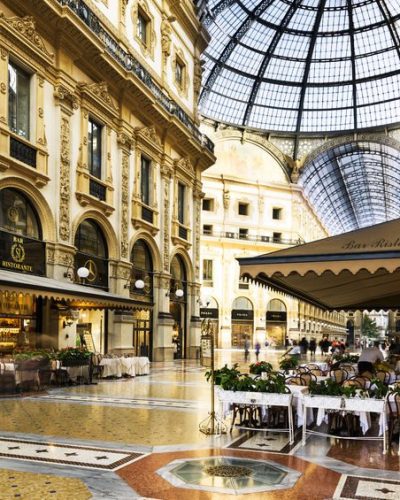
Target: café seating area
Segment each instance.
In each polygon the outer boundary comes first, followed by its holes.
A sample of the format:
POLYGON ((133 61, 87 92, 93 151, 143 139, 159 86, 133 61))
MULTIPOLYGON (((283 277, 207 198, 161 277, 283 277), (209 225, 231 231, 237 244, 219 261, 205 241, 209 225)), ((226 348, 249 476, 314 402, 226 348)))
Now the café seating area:
POLYGON ((70 356, 64 356, 64 359, 55 359, 58 353, 51 353, 51 356, 41 355, 34 356, 30 359, 21 359, 21 355, 11 356, 0 358, 0 393, 7 394, 36 391, 51 387, 85 383, 86 384, 92 383, 95 379, 108 378, 133 377, 140 375, 148 375, 150 371, 150 362, 148 358, 129 355, 118 356, 114 355, 105 355, 89 353, 81 358, 74 359, 70 356))

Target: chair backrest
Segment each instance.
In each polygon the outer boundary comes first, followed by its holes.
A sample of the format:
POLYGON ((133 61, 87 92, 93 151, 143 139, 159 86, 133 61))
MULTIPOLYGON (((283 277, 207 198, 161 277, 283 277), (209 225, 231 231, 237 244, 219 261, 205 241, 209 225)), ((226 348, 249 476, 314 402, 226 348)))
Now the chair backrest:
POLYGON ((376 378, 377 378, 382 382, 387 385, 389 384, 390 380, 390 373, 388 372, 382 371, 380 370, 376 372, 376 378))
POLYGON ((302 373, 308 373, 310 371, 308 367, 306 366, 301 366, 297 368, 297 372, 302 373))
POLYGON ((387 405, 387 407, 389 411, 390 418, 396 417, 394 418, 396 418, 400 417, 400 394, 392 392, 389 392, 386 397, 387 405))
POLYGON ((353 377, 343 381, 342 386, 345 387, 355 386, 355 387, 363 389, 365 388, 365 384, 364 381, 357 379, 359 378, 353 377))
POLYGON ((307 365, 307 366, 310 371, 313 370, 320 370, 321 372, 320 366, 316 364, 310 363, 308 364, 307 365))
POLYGON ((319 369, 311 369, 310 372, 311 373, 316 376, 323 376, 323 371, 319 369))
POLYGON ((317 377, 313 374, 310 372, 307 373, 302 373, 300 376, 300 378, 306 383, 301 385, 309 385, 311 381, 317 382, 317 377))
POLYGON ((336 382, 341 383, 348 378, 348 374, 346 370, 340 369, 336 370, 331 370, 330 372, 330 376, 333 377, 336 382))
POLYGON ((359 386, 363 389, 369 389, 369 388, 371 384, 370 379, 360 376, 355 376, 357 377, 352 377, 347 380, 349 380, 355 383, 359 384, 359 386))
POLYGON ((307 385, 305 384, 304 384, 301 377, 299 376, 292 376, 287 378, 286 377, 285 384, 288 385, 307 385))

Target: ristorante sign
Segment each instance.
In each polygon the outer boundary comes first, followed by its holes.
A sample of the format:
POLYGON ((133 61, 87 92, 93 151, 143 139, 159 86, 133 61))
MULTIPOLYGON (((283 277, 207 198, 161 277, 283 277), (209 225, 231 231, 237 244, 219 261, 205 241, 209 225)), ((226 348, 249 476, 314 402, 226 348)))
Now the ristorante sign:
POLYGON ((9 233, 4 231, 0 231, 0 267, 7 270, 39 275, 45 275, 45 245, 43 242, 22 236, 9 233))

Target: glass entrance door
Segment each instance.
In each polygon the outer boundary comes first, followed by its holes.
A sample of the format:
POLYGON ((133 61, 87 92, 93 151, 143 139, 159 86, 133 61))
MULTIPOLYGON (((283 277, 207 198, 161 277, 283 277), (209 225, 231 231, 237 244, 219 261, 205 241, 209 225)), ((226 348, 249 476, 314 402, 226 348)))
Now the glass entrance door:
POLYGON ((150 334, 151 330, 150 319, 136 319, 134 324, 133 333, 133 345, 136 356, 143 356, 150 357, 150 334))

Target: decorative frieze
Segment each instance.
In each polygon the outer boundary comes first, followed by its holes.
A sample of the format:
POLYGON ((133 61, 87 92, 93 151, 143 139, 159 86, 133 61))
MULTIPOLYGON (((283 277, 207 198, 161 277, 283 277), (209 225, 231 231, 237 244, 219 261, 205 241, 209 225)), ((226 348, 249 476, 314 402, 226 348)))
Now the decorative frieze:
POLYGON ((129 245, 128 238, 129 212, 129 188, 128 190, 129 182, 129 155, 125 152, 123 152, 122 156, 121 197, 121 237, 120 241, 121 247, 121 258, 128 258, 129 245))
POLYGON ((73 110, 78 109, 79 105, 79 101, 77 95, 73 91, 69 89, 64 85, 60 84, 55 86, 53 95, 55 99, 58 104, 65 104, 69 106, 73 110))
POLYGON ((59 235, 61 240, 68 241, 70 236, 70 195, 71 197, 70 188, 70 130, 69 119, 66 115, 62 115, 61 119, 60 150, 60 197, 59 220, 59 235))

